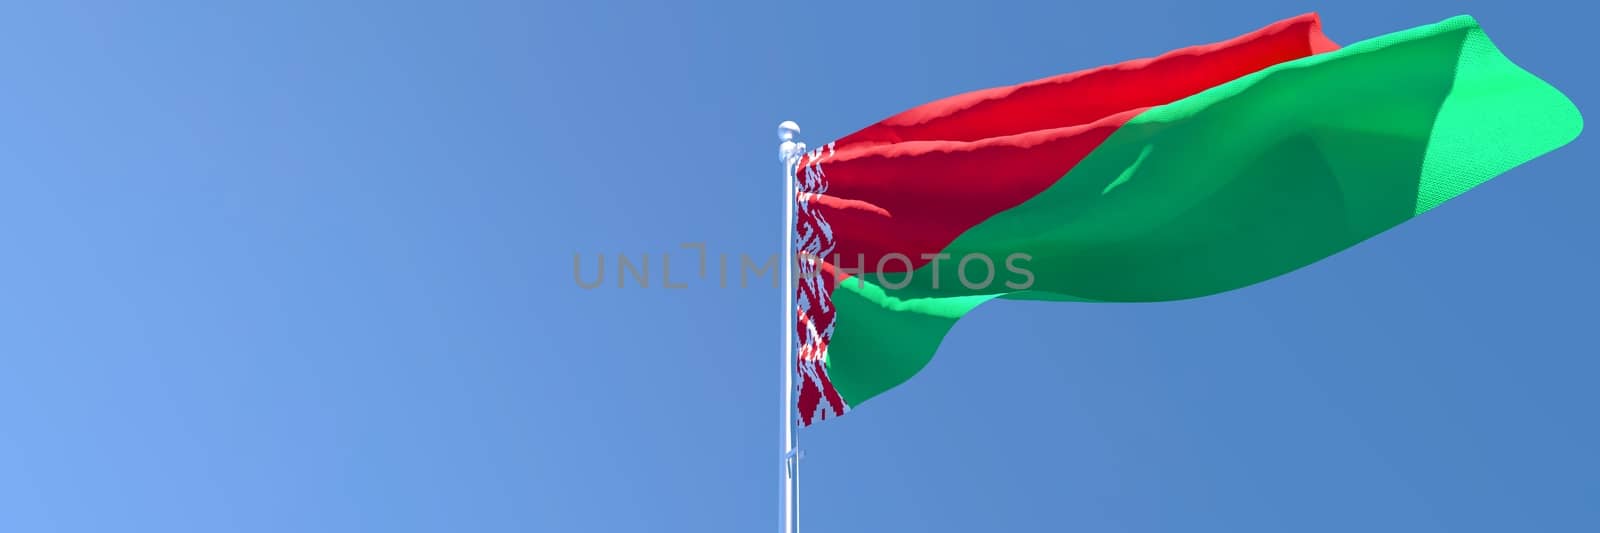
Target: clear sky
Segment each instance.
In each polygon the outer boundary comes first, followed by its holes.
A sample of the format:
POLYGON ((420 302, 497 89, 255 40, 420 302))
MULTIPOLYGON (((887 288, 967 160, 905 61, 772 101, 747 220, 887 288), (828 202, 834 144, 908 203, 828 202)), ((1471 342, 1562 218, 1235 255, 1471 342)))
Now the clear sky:
MULTIPOLYGON (((696 241, 713 254, 768 256, 780 245, 782 185, 773 128, 792 118, 814 146, 930 99, 1220 40, 1305 11, 1320 10, 1330 36, 1343 44, 1468 12, 1512 59, 1559 88, 1591 115, 1600 95, 1589 46, 1596 14, 1580 2, 1375 2, 739 2, 717 3, 273 2, 227 7, 211 2, 11 2, 0 8, 0 532, 772 531, 777 529, 779 290, 727 287, 694 276, 696 241), (651 256, 652 288, 577 288, 572 254, 651 256), (658 288, 662 253, 686 290, 658 288)), ((806 431, 803 506, 805 531, 1425 532, 1600 531, 1600 352, 1596 343, 1598 165, 1591 133, 1418 219, 1324 262, 1258 286, 1202 300, 1140 306, 995 302, 959 323, 923 374, 844 417, 806 431)))

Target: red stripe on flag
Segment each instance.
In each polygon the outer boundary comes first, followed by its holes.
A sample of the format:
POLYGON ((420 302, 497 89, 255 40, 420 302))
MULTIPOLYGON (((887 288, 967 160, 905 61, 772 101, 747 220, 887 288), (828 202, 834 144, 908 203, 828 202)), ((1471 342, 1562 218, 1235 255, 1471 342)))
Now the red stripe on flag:
MULTIPOLYGON (((1012 86, 987 89, 946 98, 907 110, 839 140, 825 166, 828 188, 812 207, 832 228, 836 241, 833 254, 875 266, 887 253, 910 257, 912 270, 927 262, 921 255, 939 252, 961 233, 997 213, 1016 206, 1048 188, 1127 121, 1149 107, 1169 103, 1275 64, 1338 48, 1321 33, 1320 19, 1313 13, 1281 21, 1235 39, 1177 50, 1160 56, 1056 76, 1012 86)), ((886 271, 901 272, 906 262, 888 261, 886 271)))

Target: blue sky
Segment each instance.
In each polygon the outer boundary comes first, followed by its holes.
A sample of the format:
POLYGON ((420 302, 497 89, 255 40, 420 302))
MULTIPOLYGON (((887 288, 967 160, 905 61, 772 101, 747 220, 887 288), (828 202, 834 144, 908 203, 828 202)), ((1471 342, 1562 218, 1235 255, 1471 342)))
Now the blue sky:
MULTIPOLYGON (((1468 12, 1510 57, 1590 110, 1599 81, 1582 46, 1595 14, 1569 2, 1138 2, 1071 4, 1057 2, 559 3, 286 2, 227 7, 206 3, 15 3, 0 12, 0 531, 759 531, 777 528, 778 291, 770 288, 580 289, 572 280, 572 254, 673 255, 675 272, 693 256, 678 244, 703 241, 711 254, 774 254, 782 227, 775 124, 792 118, 813 146, 930 99, 1220 40, 1304 11, 1321 11, 1330 37, 1343 44, 1468 12)), ((1600 437, 1596 345, 1595 154, 1587 135, 1420 218, 1321 263, 1255 287, 1201 300, 1143 306, 998 302, 962 320, 922 375, 844 417, 805 431, 804 524, 807 531, 1592 531, 1600 529, 1600 437)))

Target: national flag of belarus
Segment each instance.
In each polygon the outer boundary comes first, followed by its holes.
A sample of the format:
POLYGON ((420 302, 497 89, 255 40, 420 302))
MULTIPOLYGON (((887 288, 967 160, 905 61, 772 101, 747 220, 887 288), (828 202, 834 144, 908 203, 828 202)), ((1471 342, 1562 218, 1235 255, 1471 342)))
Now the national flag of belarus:
POLYGON ((1228 41, 1182 49, 1161 56, 954 96, 895 115, 805 155, 798 169, 796 237, 802 258, 797 295, 799 411, 803 425, 847 410, 905 381, 927 364, 956 319, 994 298, 1088 302, 1153 302, 1199 297, 1258 283, 1317 261, 1417 216, 1499 174, 1575 139, 1582 119, 1567 97, 1504 57, 1472 18, 1464 16, 1339 47, 1322 34, 1316 14, 1285 20, 1228 41))

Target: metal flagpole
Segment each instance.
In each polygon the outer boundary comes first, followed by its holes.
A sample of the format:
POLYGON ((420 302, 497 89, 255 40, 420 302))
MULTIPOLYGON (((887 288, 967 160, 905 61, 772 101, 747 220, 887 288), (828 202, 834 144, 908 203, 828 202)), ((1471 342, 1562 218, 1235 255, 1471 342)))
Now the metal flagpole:
POLYGON ((805 145, 797 140, 800 128, 794 121, 783 121, 777 129, 780 142, 780 158, 784 164, 785 202, 785 218, 783 232, 783 321, 782 336, 784 349, 781 367, 783 374, 782 413, 781 479, 782 485, 782 532, 797 533, 799 521, 799 471, 798 436, 795 431, 794 414, 796 408, 793 395, 796 364, 794 355, 795 313, 793 281, 795 216, 796 191, 795 174, 801 157, 805 150, 805 145))

